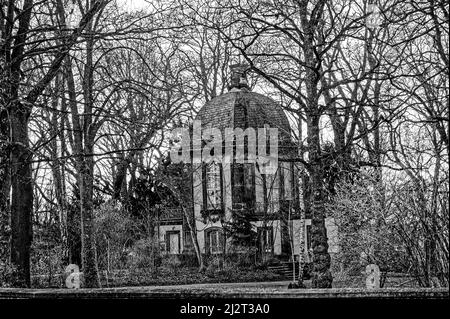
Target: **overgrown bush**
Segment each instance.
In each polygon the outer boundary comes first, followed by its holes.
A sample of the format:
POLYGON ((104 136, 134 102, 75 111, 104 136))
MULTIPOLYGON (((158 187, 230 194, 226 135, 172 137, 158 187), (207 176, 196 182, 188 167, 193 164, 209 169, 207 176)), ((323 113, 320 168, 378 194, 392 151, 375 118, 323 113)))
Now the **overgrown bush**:
POLYGON ((367 175, 348 183, 342 182, 336 186, 336 192, 331 203, 327 207, 329 213, 334 218, 339 230, 339 250, 334 256, 335 267, 343 266, 347 275, 356 276, 361 274, 367 264, 376 263, 382 268, 395 268, 402 270, 407 270, 407 256, 398 249, 401 245, 400 239, 392 229, 392 220, 388 219, 389 214, 383 205, 384 195, 373 180, 367 175))
POLYGON ((361 174, 358 179, 351 182, 342 182, 337 185, 333 200, 327 207, 329 214, 334 217, 339 230, 339 251, 334 258, 337 263, 342 265, 340 272, 345 273, 350 276, 359 276, 367 264, 375 263, 383 270, 408 273, 416 278, 422 286, 430 286, 432 280, 439 281, 439 285, 448 285, 448 253, 440 247, 448 247, 448 210, 430 212, 432 202, 427 197, 429 192, 408 181, 391 185, 386 183, 381 185, 369 176, 361 174), (431 252, 431 243, 427 247, 427 242, 434 243, 434 258, 431 252), (441 230, 433 232, 429 230, 439 226, 441 230), (447 219, 447 223, 443 223, 441 219, 447 219))
POLYGON ((255 265, 257 262, 257 257, 258 251, 257 247, 251 246, 250 247, 246 246, 238 246, 232 245, 229 249, 225 258, 225 263, 233 264, 239 267, 249 267, 255 265))
POLYGON ((169 254, 162 257, 161 262, 161 267, 164 268, 171 270, 176 275, 181 267, 181 262, 178 256, 169 254))
POLYGON ((142 239, 137 241, 136 241, 130 249, 128 256, 128 265, 133 269, 139 269, 143 268, 152 269, 156 264, 156 259, 157 253, 153 254, 153 250, 156 249, 152 241, 148 239, 142 239))
POLYGON ((15 285, 15 278, 16 268, 9 262, 0 260, 0 288, 5 288, 14 287, 15 285))
POLYGON ((63 284, 62 275, 66 265, 63 262, 62 246, 60 245, 51 246, 41 241, 33 243, 31 270, 32 287, 59 287, 63 284))
POLYGON ((98 209, 95 210, 95 217, 97 257, 98 265, 100 269, 119 269, 125 267, 127 262, 127 254, 126 247, 128 243, 131 243, 133 226, 133 222, 129 215, 121 206, 112 202, 103 203, 98 209))

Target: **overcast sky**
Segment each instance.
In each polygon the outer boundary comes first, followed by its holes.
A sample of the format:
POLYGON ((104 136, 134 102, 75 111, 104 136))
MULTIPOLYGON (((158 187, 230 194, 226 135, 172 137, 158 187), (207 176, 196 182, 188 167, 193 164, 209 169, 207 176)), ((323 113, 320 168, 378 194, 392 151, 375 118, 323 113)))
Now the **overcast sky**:
POLYGON ((118 0, 118 2, 125 3, 129 10, 130 9, 139 9, 144 8, 149 5, 148 4, 145 0, 118 0))

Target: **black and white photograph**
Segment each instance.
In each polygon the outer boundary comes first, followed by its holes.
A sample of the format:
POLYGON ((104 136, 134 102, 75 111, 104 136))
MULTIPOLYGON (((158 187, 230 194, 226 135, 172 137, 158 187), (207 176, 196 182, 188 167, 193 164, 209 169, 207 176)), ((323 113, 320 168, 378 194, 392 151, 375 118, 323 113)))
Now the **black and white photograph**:
POLYGON ((408 303, 449 301, 449 2, 437 0, 0 0, 0 304, 17 300, 39 302, 59 301, 119 304, 127 300, 157 308, 149 318, 283 318, 281 310, 294 311, 300 319, 302 306, 313 305, 316 313, 346 300, 408 303))

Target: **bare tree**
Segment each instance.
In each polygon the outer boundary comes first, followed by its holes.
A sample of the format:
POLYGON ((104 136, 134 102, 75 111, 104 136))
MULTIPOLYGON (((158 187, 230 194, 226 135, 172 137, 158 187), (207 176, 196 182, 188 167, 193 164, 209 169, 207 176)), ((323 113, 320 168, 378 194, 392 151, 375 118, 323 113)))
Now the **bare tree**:
POLYGON ((28 121, 32 109, 45 88, 56 75, 70 49, 77 41, 80 35, 97 12, 103 8, 107 1, 97 1, 93 3, 92 7, 83 14, 78 27, 64 37, 62 43, 42 76, 36 80, 32 88, 28 87, 22 89, 24 66, 25 61, 31 56, 42 50, 43 46, 48 45, 46 40, 37 40, 42 46, 37 50, 29 46, 40 25, 33 25, 33 13, 42 5, 31 0, 23 1, 22 8, 18 10, 16 1, 10 1, 6 7, 1 9, 4 25, 2 32, 2 45, 1 50, 3 55, 2 66, 5 82, 1 84, 5 90, 2 99, 7 111, 10 129, 9 134, 11 193, 11 262, 18 267, 18 285, 23 286, 30 286, 30 246, 32 238, 31 218, 33 205, 32 173, 31 160, 32 154, 29 148, 28 121))

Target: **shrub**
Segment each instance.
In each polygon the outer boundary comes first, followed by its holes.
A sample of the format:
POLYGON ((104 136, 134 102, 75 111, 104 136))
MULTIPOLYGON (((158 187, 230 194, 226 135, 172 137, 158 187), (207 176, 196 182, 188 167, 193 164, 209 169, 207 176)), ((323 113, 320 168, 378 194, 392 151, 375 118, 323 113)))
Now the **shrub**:
POLYGON ((56 245, 52 246, 41 240, 37 240, 33 243, 33 247, 31 257, 31 283, 33 287, 60 287, 63 285, 62 276, 65 266, 68 266, 63 263, 63 250, 61 245, 56 245))
POLYGON ((175 273, 178 273, 178 269, 180 268, 181 264, 181 262, 177 255, 169 255, 171 254, 164 256, 161 261, 161 265, 162 267, 170 270, 175 273))
POLYGON ((124 248, 131 238, 132 234, 133 221, 125 210, 121 207, 112 202, 108 202, 103 204, 95 210, 96 243, 97 251, 97 256, 98 264, 100 269, 107 269, 109 266, 113 268, 121 268, 125 266, 126 260, 124 257, 124 248))
POLYGON ((154 249, 156 248, 152 241, 148 239, 142 239, 135 242, 131 248, 128 257, 128 265, 132 268, 146 268, 151 269, 159 265, 158 261, 159 257, 157 257, 157 253, 153 254, 154 249))
POLYGON ((0 259, 0 286, 1 288, 5 288, 14 287, 16 282, 15 276, 16 272, 16 268, 9 262, 1 261, 0 259))

